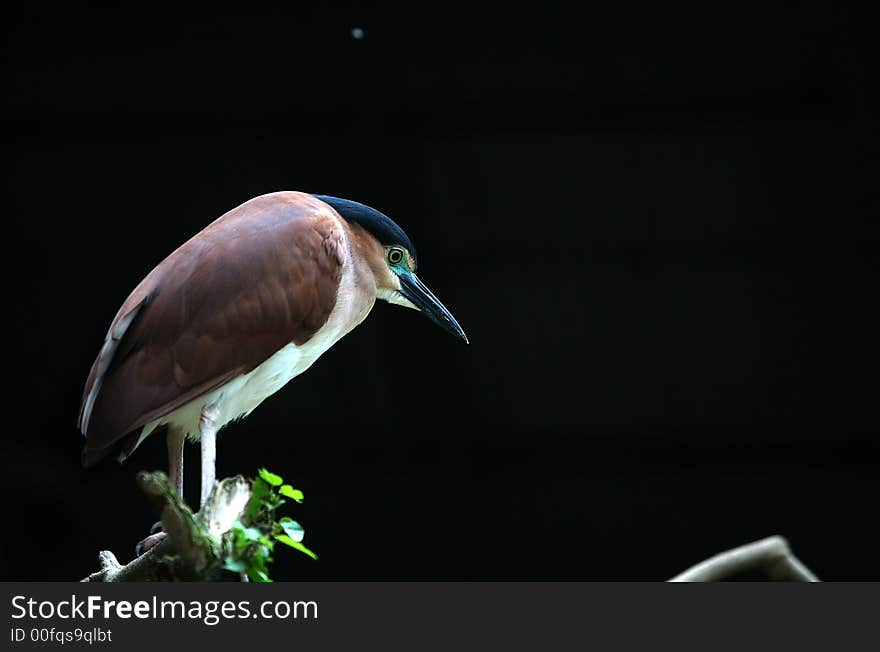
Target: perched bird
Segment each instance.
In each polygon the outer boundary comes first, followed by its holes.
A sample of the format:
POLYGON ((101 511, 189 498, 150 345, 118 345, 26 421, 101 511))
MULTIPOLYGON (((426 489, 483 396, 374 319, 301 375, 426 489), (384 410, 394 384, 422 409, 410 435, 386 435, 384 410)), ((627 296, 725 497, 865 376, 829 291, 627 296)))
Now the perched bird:
POLYGON ((78 425, 86 440, 81 462, 88 467, 111 453, 123 461, 152 433, 166 427, 170 480, 181 495, 183 480, 183 444, 187 437, 201 441, 201 500, 203 504, 215 481, 216 433, 222 426, 253 411, 261 402, 311 366, 315 360, 367 316, 377 298, 421 311, 439 326, 465 342, 469 341, 457 321, 416 275, 417 261, 415 248, 400 226, 379 211, 354 201, 299 192, 277 192, 253 198, 215 220, 156 266, 127 298, 113 320, 85 385, 78 425))

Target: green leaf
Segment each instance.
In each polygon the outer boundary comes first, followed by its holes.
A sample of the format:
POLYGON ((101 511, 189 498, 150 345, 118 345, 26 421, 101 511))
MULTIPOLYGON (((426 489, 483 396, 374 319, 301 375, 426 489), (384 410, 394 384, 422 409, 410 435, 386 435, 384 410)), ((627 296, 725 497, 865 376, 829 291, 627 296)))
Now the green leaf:
POLYGON ((252 486, 252 494, 246 509, 246 519, 252 522, 257 518, 265 502, 267 496, 271 496, 272 492, 270 487, 265 481, 258 477, 254 479, 252 486))
POLYGON ((293 540, 300 543, 304 537, 304 528, 297 522, 288 517, 284 517, 278 521, 279 523, 286 534, 293 540))
POLYGON ((282 484, 283 478, 277 475, 270 472, 264 468, 260 468, 258 471, 259 476, 264 480, 271 486, 278 486, 282 484))
POLYGON ((258 582, 272 582, 268 575, 265 571, 260 569, 253 568, 248 570, 247 574, 253 581, 258 582))
POLYGON ((228 556, 224 558, 224 568, 234 572, 244 573, 255 582, 271 582, 267 566, 273 559, 275 545, 280 542, 318 560, 317 555, 302 544, 305 529, 297 522, 288 516, 276 520, 275 515, 279 507, 286 502, 285 497, 301 503, 304 498, 303 492, 288 484, 283 484, 283 478, 261 467, 252 484, 252 494, 241 520, 236 521, 224 541, 228 556))
POLYGON ((257 499, 258 502, 271 493, 271 490, 267 482, 260 478, 255 478, 252 487, 252 495, 253 499, 257 499))
POLYGON ((278 535, 275 537, 277 541, 296 549, 306 554, 315 560, 319 557, 313 552, 297 541, 294 541, 292 538, 285 534, 286 535, 278 535))
POLYGON ((246 563, 242 560, 234 559, 230 557, 227 557, 224 562, 224 569, 229 570, 235 572, 244 572, 246 568, 246 563))
POLYGON ((245 538, 250 541, 258 541, 263 538, 264 534, 257 528, 249 527, 251 528, 246 528, 241 531, 245 538))
POLYGON ((304 496, 303 492, 299 490, 294 488, 289 484, 285 484, 279 489, 279 493, 294 500, 299 503, 303 502, 304 496))

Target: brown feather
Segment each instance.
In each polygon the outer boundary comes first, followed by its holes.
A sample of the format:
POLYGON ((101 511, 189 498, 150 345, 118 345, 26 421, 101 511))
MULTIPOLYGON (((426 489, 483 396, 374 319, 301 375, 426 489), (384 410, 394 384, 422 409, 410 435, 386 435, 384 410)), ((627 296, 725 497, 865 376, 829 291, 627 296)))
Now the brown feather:
POLYGON ((137 286, 117 314, 85 386, 79 426, 88 439, 81 460, 87 466, 119 448, 133 448, 130 433, 241 374, 248 373, 288 343, 305 344, 326 321, 335 304, 345 252, 342 227, 332 208, 308 194, 282 191, 252 199, 219 218, 167 257, 137 286))

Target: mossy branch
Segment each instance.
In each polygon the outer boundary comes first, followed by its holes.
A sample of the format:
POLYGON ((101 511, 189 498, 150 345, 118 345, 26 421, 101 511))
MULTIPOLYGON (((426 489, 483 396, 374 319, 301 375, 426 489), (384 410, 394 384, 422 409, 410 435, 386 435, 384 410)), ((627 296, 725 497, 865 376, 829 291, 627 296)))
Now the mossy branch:
POLYGON ((283 482, 282 477, 260 468, 257 477, 250 481, 241 476, 227 478, 215 484, 200 512, 194 514, 161 472, 142 472, 137 475, 137 484, 160 515, 166 537, 144 554, 125 565, 120 564, 111 551, 101 551, 99 555, 100 570, 82 580, 93 582, 149 581, 197 581, 242 580, 271 581, 267 566, 277 542, 317 559, 316 555, 302 544, 304 530, 296 521, 286 516, 276 520, 276 511, 290 499, 299 504, 303 499, 303 492, 283 482))
POLYGON ((137 475, 137 484, 159 512, 167 537, 145 553, 125 565, 120 564, 111 551, 99 552, 100 570, 81 581, 98 582, 148 581, 200 581, 239 580, 241 576, 223 569, 222 537, 243 513, 251 495, 251 483, 242 476, 235 476, 216 483, 202 510, 195 515, 170 484, 163 472, 142 472, 137 475))

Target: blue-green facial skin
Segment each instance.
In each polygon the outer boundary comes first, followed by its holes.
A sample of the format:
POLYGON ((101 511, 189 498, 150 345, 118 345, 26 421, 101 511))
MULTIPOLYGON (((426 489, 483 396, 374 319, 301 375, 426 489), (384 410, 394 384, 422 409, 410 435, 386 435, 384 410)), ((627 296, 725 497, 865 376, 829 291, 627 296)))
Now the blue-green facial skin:
POLYGON ((386 247, 386 260, 390 269, 399 276, 406 275, 411 275, 415 272, 409 268, 409 258, 405 250, 399 247, 386 247), (389 259, 392 251, 400 251, 402 256, 399 263, 392 263, 389 259))

